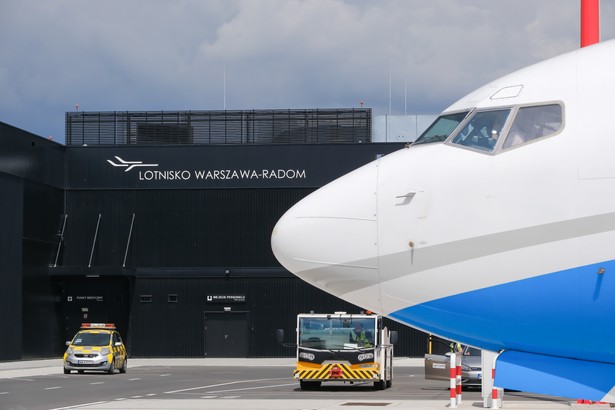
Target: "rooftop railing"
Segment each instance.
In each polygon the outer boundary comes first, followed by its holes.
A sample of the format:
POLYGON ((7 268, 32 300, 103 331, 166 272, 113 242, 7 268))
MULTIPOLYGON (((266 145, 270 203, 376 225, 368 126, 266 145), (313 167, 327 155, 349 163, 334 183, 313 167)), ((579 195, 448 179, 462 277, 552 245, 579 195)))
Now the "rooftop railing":
POLYGON ((299 144, 322 143, 347 143, 370 142, 372 122, 371 109, 367 108, 349 109, 273 110, 204 111, 86 112, 67 112, 65 124, 66 132, 66 145, 187 144, 269 144, 286 143, 299 144))

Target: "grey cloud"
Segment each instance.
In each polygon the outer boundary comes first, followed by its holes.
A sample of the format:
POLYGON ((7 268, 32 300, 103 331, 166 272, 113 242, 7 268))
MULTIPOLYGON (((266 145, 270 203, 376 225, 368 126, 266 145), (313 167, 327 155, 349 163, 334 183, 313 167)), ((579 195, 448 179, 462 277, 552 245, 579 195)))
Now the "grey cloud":
MULTIPOLYGON (((409 113, 436 113, 479 85, 518 68, 579 47, 579 0, 514 1, 474 0, 436 0, 428 2, 413 0, 351 1, 333 0, 264 0, 118 1, 90 2, 78 0, 4 0, 0 16, 0 49, 4 50, 0 65, 0 120, 41 135, 63 140, 64 112, 72 110, 77 102, 84 110, 145 110, 212 109, 230 109, 352 107, 363 101, 378 114, 388 113, 390 60, 392 114, 403 114, 406 91, 409 113)), ((602 1, 602 39, 615 37, 615 7, 612 2, 602 1)))

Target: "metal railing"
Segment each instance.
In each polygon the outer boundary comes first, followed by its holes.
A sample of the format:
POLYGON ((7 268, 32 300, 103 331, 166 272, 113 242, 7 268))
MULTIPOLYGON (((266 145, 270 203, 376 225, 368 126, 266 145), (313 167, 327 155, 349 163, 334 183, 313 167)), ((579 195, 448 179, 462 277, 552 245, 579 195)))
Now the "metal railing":
POLYGON ((370 108, 350 109, 275 110, 206 111, 108 112, 67 112, 65 121, 66 145, 187 144, 265 144, 288 143, 300 144, 319 143, 354 143, 371 141, 372 117, 370 108))

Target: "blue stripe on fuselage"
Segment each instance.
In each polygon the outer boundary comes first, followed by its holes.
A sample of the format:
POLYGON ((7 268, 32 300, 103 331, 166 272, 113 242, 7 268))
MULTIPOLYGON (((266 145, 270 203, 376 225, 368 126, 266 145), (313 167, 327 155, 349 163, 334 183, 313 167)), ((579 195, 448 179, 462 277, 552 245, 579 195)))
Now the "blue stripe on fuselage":
POLYGON ((615 384, 615 364, 611 364, 570 359, 565 358, 512 351, 506 351, 497 358, 495 385, 501 387, 527 392, 531 392, 598 401, 603 401, 615 384))
MULTIPOLYGON (((431 333, 467 344, 494 351, 510 349, 564 357, 570 357, 615 363, 615 261, 608 261, 539 276, 451 296, 409 307, 392 313, 393 318, 431 333), (598 275, 600 269, 605 271, 598 275)), ((459 281, 463 281, 463 274, 459 273, 459 281)))

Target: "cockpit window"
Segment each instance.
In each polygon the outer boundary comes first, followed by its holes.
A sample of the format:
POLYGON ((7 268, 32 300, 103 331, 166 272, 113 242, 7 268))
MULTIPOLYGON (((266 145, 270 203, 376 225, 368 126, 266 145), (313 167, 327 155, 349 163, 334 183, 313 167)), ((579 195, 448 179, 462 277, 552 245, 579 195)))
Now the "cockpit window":
POLYGON ((467 115, 469 111, 465 111, 457 113, 444 115, 437 118, 421 136, 415 141, 413 145, 420 144, 445 141, 449 136, 467 115))
POLYGON ((512 109, 505 109, 476 112, 475 114, 452 140, 452 144, 457 144, 485 151, 492 152, 501 134, 507 119, 512 109))
POLYGON ((508 133, 503 145, 503 149, 505 149, 556 133, 561 129, 563 123, 562 118, 562 107, 558 104, 549 104, 551 105, 532 106, 519 108, 508 133))

